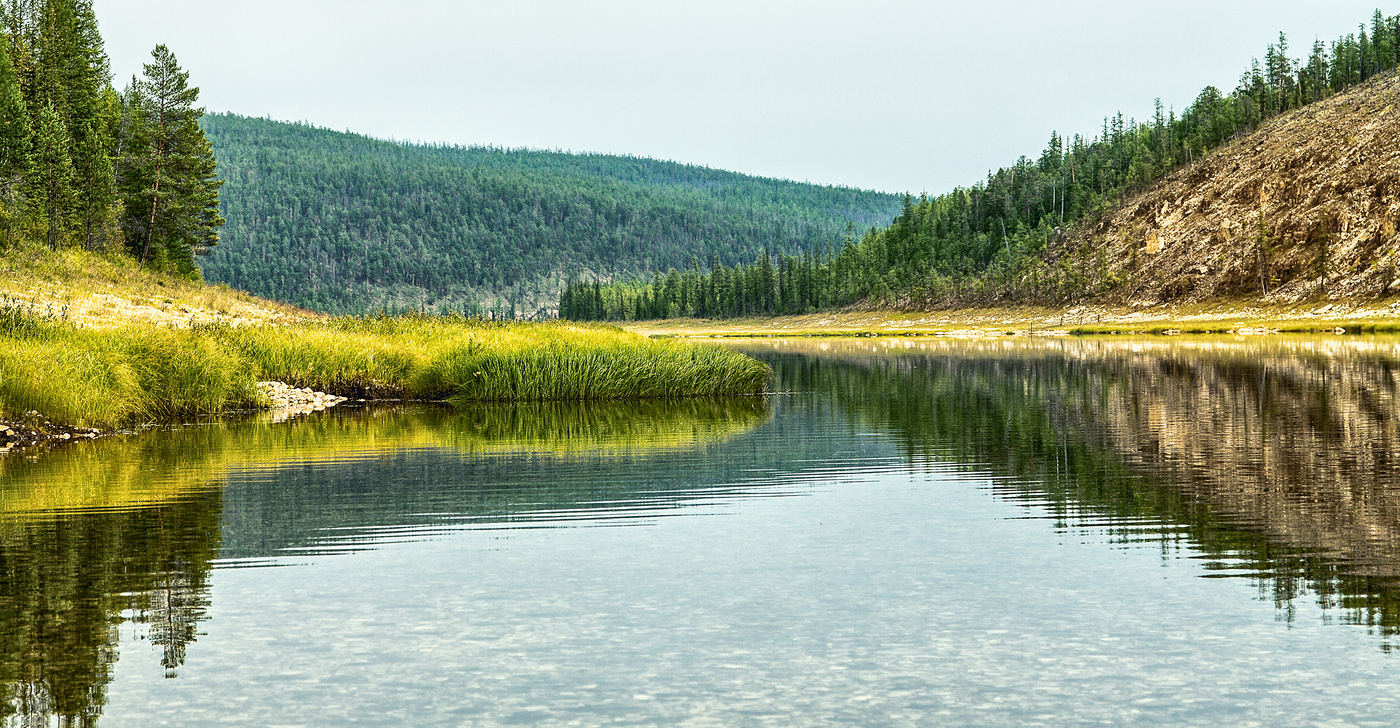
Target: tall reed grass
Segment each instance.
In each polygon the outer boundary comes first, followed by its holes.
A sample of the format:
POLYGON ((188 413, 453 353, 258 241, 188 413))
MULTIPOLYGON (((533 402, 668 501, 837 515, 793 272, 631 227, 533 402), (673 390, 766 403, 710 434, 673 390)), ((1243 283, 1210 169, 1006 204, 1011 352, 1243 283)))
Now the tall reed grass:
POLYGON ((764 391, 770 372, 765 364, 718 346, 677 341, 655 341, 614 327, 560 323, 488 323, 453 317, 352 318, 258 327, 198 326, 182 330, 135 326, 96 331, 79 328, 0 302, 0 417, 12 417, 34 410, 60 424, 97 427, 215 413, 258 404, 254 381, 277 380, 346 396, 471 401, 559 401, 670 398, 755 394, 764 391))

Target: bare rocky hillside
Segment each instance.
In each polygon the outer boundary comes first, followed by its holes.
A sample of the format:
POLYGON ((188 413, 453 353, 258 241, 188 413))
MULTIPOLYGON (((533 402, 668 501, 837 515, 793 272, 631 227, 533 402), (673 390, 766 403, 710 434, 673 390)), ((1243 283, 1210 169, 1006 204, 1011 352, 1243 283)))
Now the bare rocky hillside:
POLYGON ((1337 96, 1279 117, 1257 132, 1237 140, 1193 165, 1183 168, 1095 222, 1085 224, 1047 253, 1051 263, 1094 267, 1106 279, 1109 301, 1141 305, 1248 296, 1285 304, 1311 299, 1369 299, 1400 293, 1400 241, 1395 234, 1400 213, 1400 75, 1391 73, 1337 96))

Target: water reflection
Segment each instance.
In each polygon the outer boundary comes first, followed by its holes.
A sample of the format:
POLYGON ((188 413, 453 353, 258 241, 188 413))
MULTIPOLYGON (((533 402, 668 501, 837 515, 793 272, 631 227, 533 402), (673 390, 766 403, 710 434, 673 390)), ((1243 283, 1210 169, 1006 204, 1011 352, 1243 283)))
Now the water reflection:
POLYGON ((1218 576, 1248 576, 1290 618, 1297 599, 1310 595, 1347 623, 1366 624, 1388 638, 1400 630, 1400 493, 1396 404, 1400 378, 1400 339, 1380 338, 1153 338, 1135 339, 882 340, 874 342, 771 342, 745 347, 773 363, 788 386, 825 392, 850 416, 894 435, 912 460, 952 461, 966 468, 1000 474, 996 491, 1068 523, 1108 526, 1125 542, 1154 541, 1173 551, 1189 544, 1218 576))
MULTIPOLYGON (((796 612, 803 653, 767 627, 753 632, 777 665, 813 657, 837 633, 881 685, 887 663, 913 686, 937 683, 924 660, 952 660, 929 644, 964 646, 984 638, 986 605, 971 599, 941 606, 936 620, 923 611, 966 579, 1025 583, 1064 595, 1088 586, 1058 573, 1022 574, 1004 544, 977 542, 981 524, 960 532, 958 550, 933 550, 927 511, 870 510, 834 539, 803 501, 772 501, 860 481, 835 502, 879 505, 885 487, 921 474, 965 492, 958 499, 925 487, 920 504, 995 502, 948 475, 958 469, 1065 533, 1106 532, 1123 549, 1161 548, 1165 561, 1198 560, 1210 576, 1249 578, 1288 620, 1306 597, 1337 621, 1367 625, 1387 643, 1400 629, 1400 528, 1395 411, 1400 339, 1072 339, 808 341, 735 344, 774 365, 778 397, 725 402, 339 409, 289 421, 216 422, 0 460, 0 713, 6 725, 93 724, 103 710, 119 646, 153 645, 148 674, 182 677, 164 685, 185 685, 198 659, 217 578, 240 576, 257 593, 261 574, 299 574, 298 569, 215 571, 223 567, 348 563, 356 559, 319 558, 417 540, 442 545, 463 531, 571 528, 572 543, 612 565, 645 559, 650 529, 573 528, 649 525, 672 516, 726 516, 736 505, 762 499, 773 539, 754 541, 771 551, 813 555, 800 569, 736 567, 696 557, 658 594, 638 579, 617 578, 583 614, 570 612, 573 593, 511 591, 485 606, 471 600, 484 583, 539 568, 538 553, 471 565, 482 572, 438 574, 463 612, 528 631, 541 614, 552 615, 553 640, 614 645, 613 632, 574 633, 571 625, 606 615, 607 605, 650 605, 619 617, 616 629, 669 642, 677 621, 699 624, 675 675, 655 673, 653 682, 692 686, 716 706, 731 694, 703 666, 732 664, 753 645, 731 643, 739 600, 710 605, 711 584, 783 594, 788 601, 817 605, 796 612), (872 592, 884 614, 908 620, 884 632, 856 616, 872 592), (909 629, 943 641, 904 644, 909 629), (643 534, 626 542, 584 534, 643 534), (649 624, 643 611, 681 615, 649 624), (936 633, 928 625, 964 625, 936 633)), ((697 518, 689 532, 694 548, 711 548, 723 524, 697 518)), ((803 668, 774 683, 797 685, 823 673, 803 668)), ((770 604, 754 595, 748 619, 759 625, 770 604)), ((1220 656, 1193 644, 1182 653, 1202 664, 1220 656)), ((1188 634, 1201 616, 1185 614, 1173 629, 1188 634)), ((398 648, 356 633, 373 651, 398 648)), ((326 603, 314 609, 336 616, 350 606, 326 603)), ((359 580, 403 578, 403 574, 365 573, 359 580)), ((1063 645, 1076 626, 1047 640, 1063 645)), ((637 722, 665 722, 643 711, 637 722)))
MULTIPOLYGON (((474 489, 451 487, 431 506, 412 494, 433 477, 427 462, 491 473, 528 461, 584 464, 622 459, 636 461, 677 453, 699 453, 762 423, 770 415, 763 399, 584 405, 479 406, 454 410, 432 407, 340 409, 280 424, 266 417, 205 424, 79 444, 0 461, 0 717, 6 726, 93 725, 103 709, 121 622, 135 623, 137 638, 158 647, 162 673, 175 678, 210 604, 210 569, 248 557, 274 556, 323 539, 326 530, 406 519, 422 523, 425 508, 459 517, 486 508, 474 489), (356 491, 374 495, 364 508, 335 512, 332 504, 356 491), (409 477, 379 477, 401 465, 410 469, 409 477), (330 481, 299 481, 304 473, 325 473, 330 481), (254 488, 271 477, 276 487, 254 488)), ((552 492, 551 504, 604 496, 594 491, 552 492)), ((493 512, 514 512, 508 499, 488 505, 493 512)))
POLYGON ((92 723, 104 704, 106 687, 117 652, 117 623, 123 614, 146 626, 150 641, 162 648, 162 669, 173 671, 181 664, 207 604, 209 567, 218 554, 219 492, 213 488, 190 497, 148 507, 100 512, 80 512, 61 519, 0 519, 0 715, 16 725, 50 725, 50 717, 60 717, 67 725, 83 726, 92 723))

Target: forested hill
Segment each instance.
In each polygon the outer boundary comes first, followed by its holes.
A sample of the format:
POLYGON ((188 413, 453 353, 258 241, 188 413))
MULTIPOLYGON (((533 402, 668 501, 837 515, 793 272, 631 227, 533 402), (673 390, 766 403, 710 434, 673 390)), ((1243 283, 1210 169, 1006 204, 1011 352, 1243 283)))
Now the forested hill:
POLYGON ((220 245, 200 262, 206 280, 334 314, 410 308, 477 313, 487 306, 526 315, 556 301, 562 277, 628 278, 717 259, 728 265, 754 260, 766 250, 788 253, 841 243, 851 225, 860 230, 887 225, 900 210, 901 197, 882 193, 754 177, 714 169, 634 157, 399 143, 305 125, 214 113, 202 121, 220 165, 222 212, 227 221, 220 245))
POLYGON ((1144 305, 1248 296, 1286 304, 1313 298, 1359 298, 1400 294, 1400 72, 1400 17, 1377 12, 1357 31, 1328 44, 1318 40, 1295 58, 1283 33, 1243 74, 1231 92, 1208 86, 1180 113, 1161 107, 1146 122, 1109 116, 1097 137, 1051 135, 1048 145, 1034 157, 1024 156, 973 186, 909 202, 891 225, 829 255, 773 256, 742 266, 671 272, 648 284, 572 285, 560 294, 561 316, 581 320, 735 316, 800 313, 845 306, 920 308, 1034 303, 1057 305, 1088 299, 1144 305))

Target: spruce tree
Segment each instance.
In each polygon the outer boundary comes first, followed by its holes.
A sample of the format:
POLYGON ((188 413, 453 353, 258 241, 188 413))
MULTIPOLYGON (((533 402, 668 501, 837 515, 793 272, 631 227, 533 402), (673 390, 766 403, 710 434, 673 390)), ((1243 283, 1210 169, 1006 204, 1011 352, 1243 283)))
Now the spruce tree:
POLYGON ((27 174, 30 168, 30 149, 31 143, 29 118, 15 72, 9 58, 8 43, 0 42, 0 183, 10 184, 27 174))
POLYGON ((70 232, 75 196, 73 184, 75 175, 69 151, 72 145, 72 140, 62 120, 52 105, 44 105, 37 118, 34 132, 33 171, 28 180, 30 191, 28 197, 34 218, 44 227, 49 248, 56 250, 70 232))
POLYGON ((73 134, 75 147, 74 164, 79 168, 92 166, 98 163, 83 156, 108 147, 105 125, 97 123, 103 112, 104 92, 110 85, 109 65, 90 0, 50 0, 50 4, 64 4, 61 14, 66 22, 57 45, 61 55, 44 61, 62 65, 56 75, 62 84, 57 94, 61 97, 65 123, 73 134), (90 134, 99 134, 99 138, 92 143, 86 137, 90 134))
POLYGON ((144 65, 144 79, 134 79, 125 96, 119 188, 124 210, 124 229, 130 249, 140 260, 194 279, 200 276, 193 259, 218 243, 217 229, 225 223, 218 210, 218 189, 223 182, 216 177, 216 163, 209 143, 198 122, 205 110, 194 106, 199 90, 188 85, 188 76, 166 46, 160 44, 152 53, 152 62, 144 65))
POLYGON ((0 224, 3 224, 5 243, 7 247, 12 240, 14 227, 22 212, 23 199, 20 193, 26 177, 31 171, 31 133, 27 109, 12 65, 9 60, 8 43, 4 38, 0 38, 0 206, 0 224))
POLYGON ((78 142, 74 165, 78 188, 77 213, 84 250, 104 249, 115 231, 109 213, 116 199, 115 180, 112 164, 101 135, 89 124, 85 126, 78 142))

